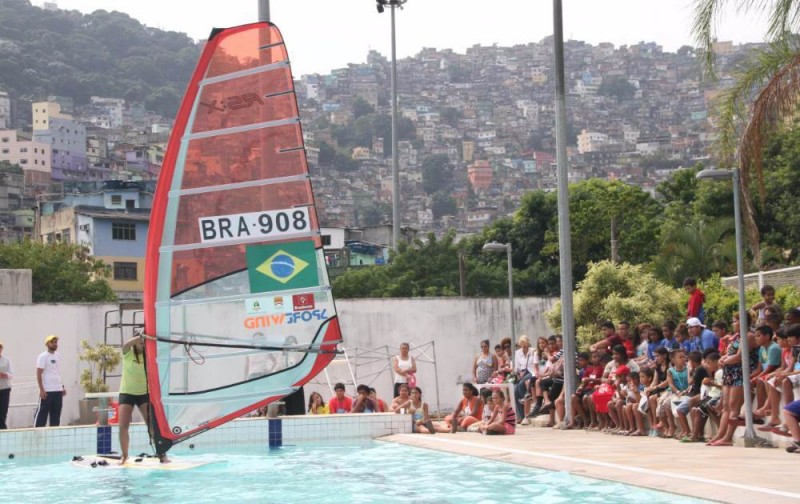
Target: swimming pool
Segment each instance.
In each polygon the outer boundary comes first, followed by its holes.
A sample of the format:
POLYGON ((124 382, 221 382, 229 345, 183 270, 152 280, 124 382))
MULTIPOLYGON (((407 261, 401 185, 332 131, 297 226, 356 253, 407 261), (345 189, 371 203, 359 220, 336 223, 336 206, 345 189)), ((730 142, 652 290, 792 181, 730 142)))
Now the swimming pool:
POLYGON ((212 464, 185 471, 151 471, 131 469, 120 470, 77 468, 68 463, 70 457, 0 460, 4 502, 18 503, 133 503, 162 502, 223 503, 278 502, 363 503, 389 502, 440 503, 525 503, 546 501, 550 504, 564 502, 605 502, 692 503, 705 501, 557 472, 534 469, 473 457, 456 455, 384 442, 369 441, 349 444, 303 444, 271 450, 259 448, 227 450, 217 447, 214 452, 180 449, 174 451, 173 458, 218 461, 212 464))

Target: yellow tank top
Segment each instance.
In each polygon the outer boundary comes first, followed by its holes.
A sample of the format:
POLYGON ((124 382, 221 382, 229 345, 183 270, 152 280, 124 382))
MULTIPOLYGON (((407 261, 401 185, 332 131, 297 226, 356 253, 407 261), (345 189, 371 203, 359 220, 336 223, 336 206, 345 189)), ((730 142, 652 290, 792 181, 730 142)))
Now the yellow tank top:
POLYGON ((123 355, 123 366, 121 382, 119 392, 134 395, 143 395, 148 393, 147 383, 144 366, 144 355, 140 354, 138 363, 136 362, 135 353, 132 349, 123 355))

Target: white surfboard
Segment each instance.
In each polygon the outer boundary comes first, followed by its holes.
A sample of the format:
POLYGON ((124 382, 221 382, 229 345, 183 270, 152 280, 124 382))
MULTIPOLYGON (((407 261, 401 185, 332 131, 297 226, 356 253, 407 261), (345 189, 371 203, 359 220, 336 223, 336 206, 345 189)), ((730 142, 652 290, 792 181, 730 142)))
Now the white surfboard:
POLYGON ((199 460, 177 459, 173 457, 167 462, 161 463, 157 457, 148 456, 146 457, 134 456, 129 458, 124 465, 119 465, 120 457, 115 455, 100 455, 93 454, 73 458, 71 464, 77 467, 95 469, 131 469, 160 470, 173 471, 191 469, 211 464, 224 462, 220 460, 199 460))

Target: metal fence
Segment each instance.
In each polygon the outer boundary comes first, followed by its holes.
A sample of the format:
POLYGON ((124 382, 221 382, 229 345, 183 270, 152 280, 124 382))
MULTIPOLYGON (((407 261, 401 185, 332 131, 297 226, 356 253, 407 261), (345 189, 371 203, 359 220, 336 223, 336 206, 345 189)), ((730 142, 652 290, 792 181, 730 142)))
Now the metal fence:
MULTIPOLYGON (((759 289, 765 285, 770 285, 776 288, 789 285, 794 287, 800 290, 800 266, 768 271, 762 271, 744 275, 745 286, 747 289, 752 288, 757 288, 759 289)), ((737 289, 737 276, 723 278, 722 279, 723 284, 727 287, 737 289)))

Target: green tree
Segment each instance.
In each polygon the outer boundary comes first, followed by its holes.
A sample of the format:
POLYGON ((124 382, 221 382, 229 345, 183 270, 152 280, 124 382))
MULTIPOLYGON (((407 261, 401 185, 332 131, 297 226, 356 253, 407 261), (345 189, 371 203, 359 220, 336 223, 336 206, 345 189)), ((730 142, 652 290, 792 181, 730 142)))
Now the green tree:
MULTIPOLYGON (((615 264, 608 260, 590 264, 587 273, 574 294, 574 313, 577 337, 580 346, 586 347, 599 339, 599 324, 606 320, 611 320, 617 323, 623 320, 648 323, 658 326, 668 319, 676 319, 680 317, 684 304, 680 290, 659 281, 641 265, 615 264)), ((561 327, 561 309, 559 301, 546 315, 549 324, 557 329, 561 327)))
POLYGON ((455 199, 449 194, 442 192, 437 192, 432 196, 431 211, 432 209, 434 219, 439 219, 445 215, 457 215, 457 207, 455 199))
POLYGON ((440 118, 443 123, 453 127, 457 126, 458 120, 463 117, 463 113, 460 109, 453 107, 446 107, 441 110, 440 114, 440 118))
MULTIPOLYGON (((572 245, 572 261, 575 280, 579 281, 585 274, 589 263, 611 258, 612 227, 616 234, 618 260, 638 264, 646 262, 658 251, 659 226, 663 208, 654 198, 640 188, 617 181, 607 181, 599 179, 589 179, 569 186, 572 245)), ((546 245, 543 249, 543 253, 554 257, 558 255, 558 244, 557 225, 546 232, 546 245)))
POLYGON ((728 251, 734 246, 734 224, 732 218, 710 221, 690 222, 681 227, 675 228, 666 236, 660 254, 654 259, 653 266, 654 272, 659 279, 672 285, 679 286, 686 277, 709 278, 712 274, 722 272, 731 273, 732 266, 735 266, 735 248, 732 262, 728 251))
POLYGON ((625 76, 613 76, 604 78, 598 90, 599 95, 615 97, 619 103, 620 101, 633 99, 637 91, 635 86, 629 82, 625 76))
POLYGON ((464 254, 466 265, 466 282, 468 296, 502 296, 507 292, 506 273, 506 266, 486 261, 494 258, 487 254, 472 254, 455 244, 455 231, 451 230, 438 240, 431 232, 424 240, 417 239, 410 243, 402 242, 391 258, 390 264, 382 266, 368 266, 350 269, 335 279, 333 285, 334 295, 339 298, 451 296, 459 295, 459 280, 458 259, 459 253, 464 254))
POLYGON ((800 98, 800 79, 796 78, 800 70, 800 39, 797 34, 800 27, 800 2, 793 0, 782 0, 774 2, 757 2, 750 0, 696 0, 692 31, 702 56, 705 70, 711 77, 715 76, 716 57, 713 51, 717 26, 722 18, 719 14, 724 5, 733 4, 742 12, 754 16, 765 16, 769 21, 765 37, 768 43, 767 47, 754 52, 734 70, 734 82, 722 95, 715 111, 718 127, 718 152, 722 166, 736 166, 740 174, 744 217, 752 252, 760 264, 760 236, 756 220, 756 209, 749 189, 753 176, 763 201, 765 197, 763 153, 771 135, 786 128, 787 120, 795 117, 800 98))
POLYGON ((15 269, 32 269, 33 302, 83 302, 114 301, 116 297, 106 280, 111 269, 101 261, 90 256, 87 247, 73 244, 61 243, 46 244, 29 240, 0 245, 0 268, 15 269))
POLYGON ((426 157, 423 161, 421 168, 423 181, 422 184, 423 190, 430 195, 436 192, 447 189, 452 181, 453 174, 449 164, 449 157, 445 154, 437 154, 426 157))
POLYGON ((352 105, 353 114, 356 119, 366 115, 374 113, 374 107, 361 97, 359 95, 354 101, 352 105))

